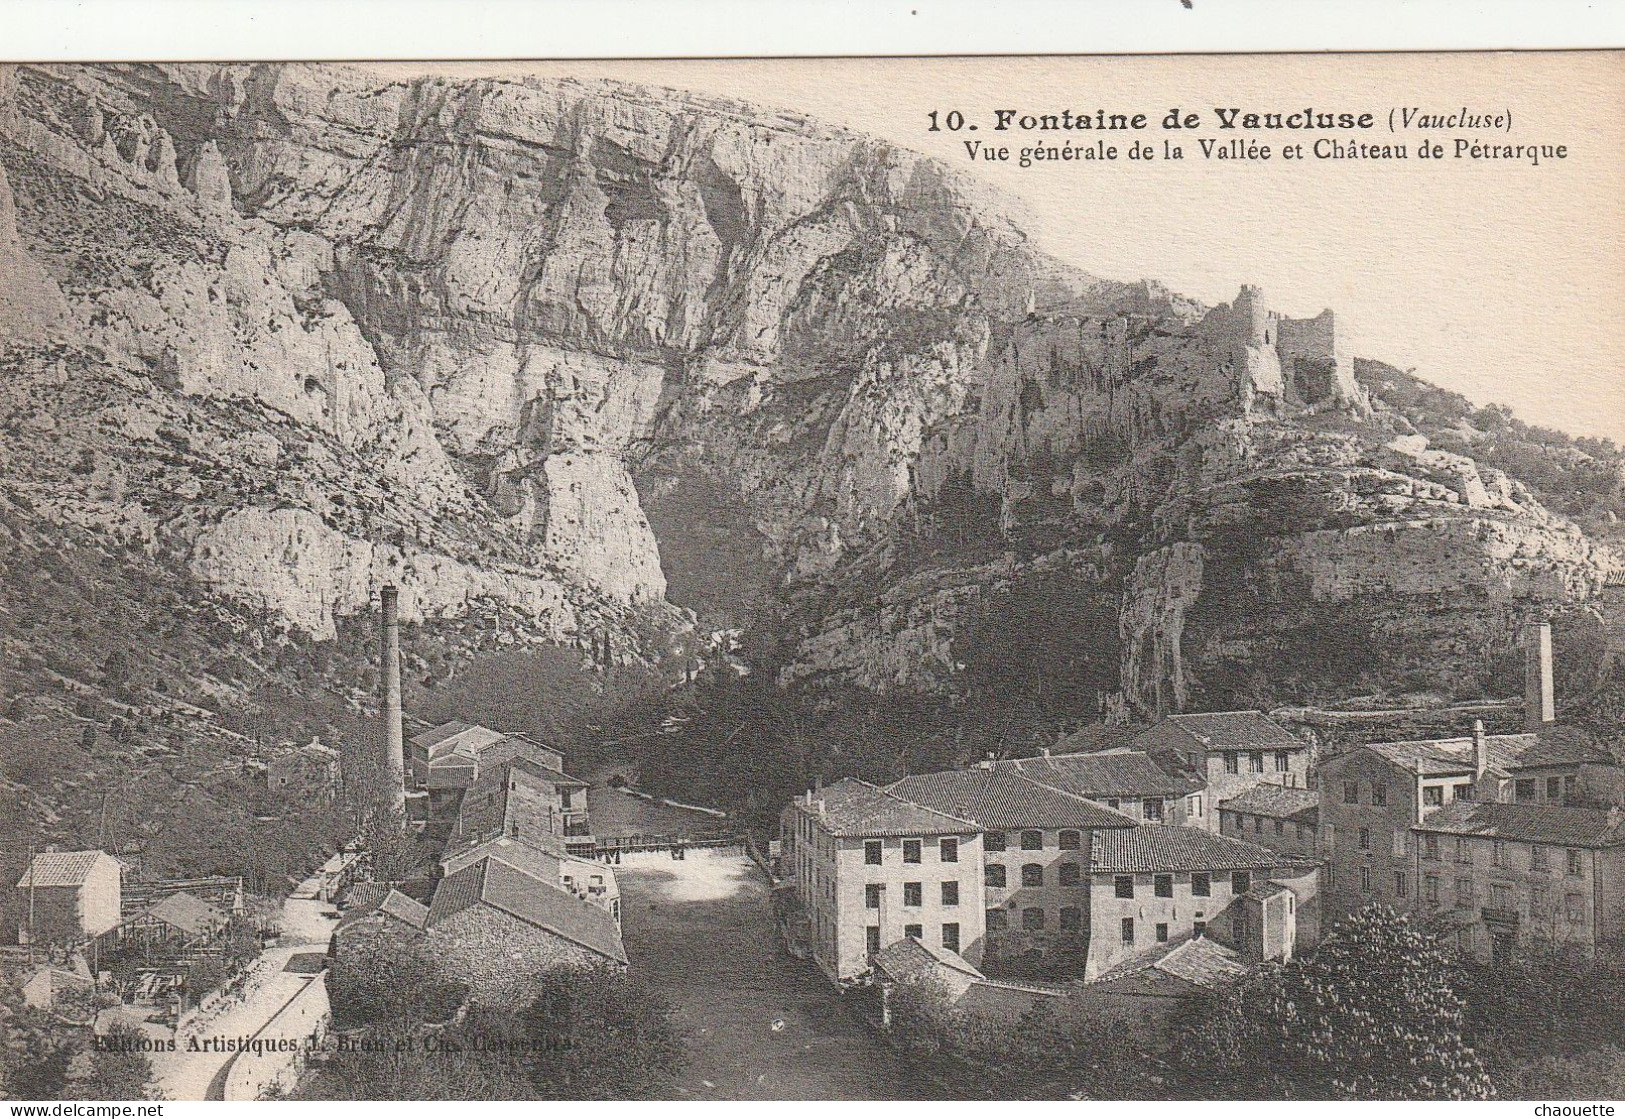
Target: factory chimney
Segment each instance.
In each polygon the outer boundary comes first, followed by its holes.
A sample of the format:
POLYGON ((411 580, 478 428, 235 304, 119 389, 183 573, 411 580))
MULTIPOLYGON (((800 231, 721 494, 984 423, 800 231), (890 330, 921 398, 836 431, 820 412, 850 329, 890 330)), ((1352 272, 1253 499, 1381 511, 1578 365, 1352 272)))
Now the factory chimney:
POLYGON ((381 639, 381 674, 384 692, 382 706, 382 742, 387 788, 391 806, 405 823, 404 742, 401 689, 398 602, 398 587, 386 584, 381 591, 382 626, 381 639))
POLYGON ((1524 632, 1526 700, 1525 706, 1526 730, 1531 733, 1537 733, 1555 723, 1551 634, 1551 627, 1548 622, 1526 624, 1524 632))

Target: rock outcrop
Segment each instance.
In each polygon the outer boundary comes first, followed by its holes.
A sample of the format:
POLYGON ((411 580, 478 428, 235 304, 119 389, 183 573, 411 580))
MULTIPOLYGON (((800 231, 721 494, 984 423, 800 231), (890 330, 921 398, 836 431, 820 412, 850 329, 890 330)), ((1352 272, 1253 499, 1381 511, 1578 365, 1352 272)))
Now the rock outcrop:
MULTIPOLYGON (((985 636, 990 591, 1063 568, 1120 603, 1114 657, 1128 704, 1149 711, 1225 700, 1248 673, 1300 683, 1316 662, 1293 654, 1332 625, 1377 647, 1352 668, 1326 657, 1322 684, 1460 658, 1463 643, 1498 641, 1510 617, 1587 603, 1621 572, 1619 558, 1546 510, 1516 480, 1428 442, 1359 380, 1334 313, 1290 319, 1247 286, 1231 304, 1208 309, 1151 284, 1106 283, 1037 253, 1008 203, 933 161, 803 119, 675 93, 604 82, 390 79, 361 67, 259 66, 26 67, 6 75, 0 154, 19 193, 19 240, 0 222, 0 249, 37 262, 4 288, 5 303, 44 299, 78 334, 65 354, 24 330, 15 386, 50 383, 29 405, 107 458, 61 507, 128 524, 150 546, 173 546, 218 591, 322 635, 386 572, 404 582, 408 609, 453 613, 484 597, 520 606, 552 640, 611 623, 628 646, 685 626, 642 498, 687 478, 725 479, 772 577, 779 678, 951 691, 967 622, 985 636), (84 415, 63 414, 67 400, 107 396, 84 415)), ((39 449, 12 453, 8 477, 54 470, 39 449)))

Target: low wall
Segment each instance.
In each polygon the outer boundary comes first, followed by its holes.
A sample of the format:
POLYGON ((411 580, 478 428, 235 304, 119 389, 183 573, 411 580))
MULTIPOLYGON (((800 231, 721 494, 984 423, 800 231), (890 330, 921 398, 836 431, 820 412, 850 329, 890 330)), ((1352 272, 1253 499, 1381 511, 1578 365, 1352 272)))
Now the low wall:
POLYGON ((221 1099, 228 1101, 250 1101, 258 1099, 272 1087, 291 1088, 309 1050, 325 1032, 330 1021, 330 1005, 325 983, 326 972, 313 976, 251 1039, 265 1044, 258 1053, 252 1047, 235 1055, 226 1067, 221 1099), (292 1042, 292 1049, 282 1049, 281 1045, 292 1042))

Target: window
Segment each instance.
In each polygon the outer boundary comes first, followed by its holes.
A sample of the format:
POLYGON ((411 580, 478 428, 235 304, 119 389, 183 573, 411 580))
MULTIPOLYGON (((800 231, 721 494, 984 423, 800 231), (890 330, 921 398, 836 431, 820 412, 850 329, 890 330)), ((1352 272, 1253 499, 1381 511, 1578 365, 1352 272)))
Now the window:
POLYGON ((1361 891, 1369 893, 1371 888, 1371 875, 1369 867, 1360 867, 1361 886, 1360 887, 1361 891))
POLYGON ((1335 824, 1327 822, 1322 824, 1322 829, 1325 841, 1325 845, 1328 849, 1336 847, 1337 837, 1337 828, 1335 824))
POLYGON ((1005 833, 1001 831, 988 831, 984 837, 984 850, 989 852, 1002 851, 1006 850, 1007 842, 1005 833))
POLYGON ((1276 772, 1281 773, 1285 773, 1289 771, 1290 765, 1290 755, 1285 751, 1276 751, 1274 755, 1274 767, 1276 772))
POLYGON ((1458 907, 1471 907, 1474 895, 1473 888, 1473 881, 1469 878, 1458 878, 1456 884, 1456 903, 1458 907))
POLYGON ((1463 783, 1453 786, 1453 799, 1460 801, 1471 801, 1474 799, 1473 792, 1473 786, 1469 783, 1463 783))
POLYGON ((1584 922, 1584 902, 1583 895, 1578 893, 1567 893, 1565 897, 1565 908, 1568 921, 1576 924, 1584 922))
POLYGON ((1516 803, 1523 803, 1535 800, 1537 796, 1536 783, 1534 778, 1516 779, 1514 797, 1516 803))
POLYGON ((1344 783, 1343 790, 1343 798, 1345 804, 1359 804, 1358 787, 1358 782, 1349 781, 1344 783))
POLYGON ((1194 872, 1191 877, 1191 894, 1196 897, 1206 897, 1211 896, 1211 882, 1210 875, 1206 872, 1194 872))
POLYGON ((1579 877, 1583 875, 1583 865, 1580 851, 1576 849, 1567 849, 1567 872, 1569 876, 1579 877))
POLYGON ((1030 863, 1022 865, 1022 887, 1043 887, 1043 865, 1036 863, 1030 863))
POLYGON ((1232 891, 1236 894, 1241 894, 1246 892, 1250 887, 1250 874, 1246 871, 1234 871, 1232 874, 1232 891))
POLYGON ((1143 817, 1146 821, 1161 823, 1164 819, 1164 800, 1159 797, 1146 797, 1143 802, 1143 817))
POLYGON ((1202 798, 1199 794, 1187 797, 1187 816, 1194 818, 1201 818, 1203 815, 1203 807, 1202 798))
POLYGON ((991 908, 986 911, 986 927, 988 931, 1004 931, 1007 927, 1007 916, 1003 908, 991 908))
POLYGON ((1374 806, 1386 806, 1386 786, 1382 785, 1373 785, 1371 791, 1371 804, 1374 806))
POLYGON ((909 924, 904 926, 904 936, 918 939, 923 941, 923 926, 919 924, 909 924))
POLYGON ((1424 880, 1426 901, 1434 903, 1440 902, 1440 878, 1436 875, 1427 875, 1424 880))
POLYGON ((1548 849, 1540 845, 1531 845, 1530 852, 1530 870, 1543 872, 1549 869, 1548 849))
POLYGON ((1059 834, 1059 849, 1064 850, 1079 850, 1081 846, 1081 834, 1075 830, 1062 830, 1059 834))
POLYGON ((1423 790, 1423 802, 1425 806, 1433 807, 1442 806, 1444 802, 1443 797, 1443 788, 1439 786, 1426 786, 1423 790))
POLYGON ((954 863, 958 862, 959 846, 958 838, 944 837, 939 840, 939 858, 942 863, 954 863))
POLYGON ((1496 883, 1490 886, 1490 903, 1492 908, 1505 909, 1510 908, 1510 887, 1504 884, 1496 883))
POLYGON ((1133 944, 1135 938, 1134 919, 1130 917, 1121 918, 1121 941, 1125 944, 1133 944))
POLYGON ((1360 827, 1358 833, 1358 848, 1362 851, 1370 851, 1370 829, 1366 827, 1360 827))
POLYGON ((1061 864, 1059 868, 1059 884, 1064 887, 1075 886, 1079 885, 1081 880, 1080 867, 1078 863, 1069 861, 1061 864))
POLYGON ((1154 878, 1154 895, 1158 897, 1172 898, 1173 894, 1173 876, 1169 874, 1156 874, 1154 878))
POLYGON ((1116 875, 1114 881, 1116 898, 1134 898, 1134 879, 1132 875, 1116 875))
POLYGON ((880 865, 882 861, 882 842, 878 840, 866 840, 864 845, 865 855, 865 863, 869 865, 880 865))
POLYGON ((1264 772, 1264 763, 1263 752, 1255 751, 1249 754, 1249 773, 1259 774, 1264 772))
POLYGON ((922 862, 922 841, 918 839, 904 839, 902 843, 903 859, 904 863, 918 864, 922 862))
POLYGON ((990 863, 985 865, 984 872, 984 879, 986 887, 1001 888, 1007 885, 1006 867, 1001 864, 990 863))
POLYGON ((942 944, 944 948, 958 953, 960 945, 960 926, 956 921, 942 924, 942 944))
POLYGON ((1255 834, 1262 833, 1263 817, 1254 815, 1252 819, 1253 821, 1253 830, 1255 834))
POLYGON ((946 906, 957 906, 959 902, 959 882, 950 880, 941 883, 941 905, 946 906))
POLYGON ((923 888, 921 882, 905 882, 903 905, 907 907, 920 907, 922 903, 923 888))
POLYGON ((1539 885, 1532 885, 1530 891, 1531 918, 1539 918, 1547 903, 1547 890, 1545 886, 1539 885))
POLYGON ((1043 849, 1043 833, 1038 830, 1026 830, 1021 833, 1021 848, 1025 851, 1036 851, 1043 849))
POLYGON ((1284 836, 1285 832, 1285 822, 1278 819, 1274 821, 1274 833, 1278 836, 1284 836))
POLYGON ((1394 893, 1396 897, 1403 898, 1407 896, 1407 885, 1405 872, 1400 871, 1393 872, 1393 879, 1394 893))
POLYGON ((1492 866, 1500 868, 1505 866, 1505 844, 1500 838, 1492 841, 1492 866))
POLYGON ((1193 923, 1193 938, 1200 938, 1204 936, 1207 925, 1206 921, 1198 920, 1193 923))
POLYGON ((1080 931, 1082 927, 1082 911, 1079 907, 1068 906, 1060 909, 1060 928, 1064 931, 1073 932, 1080 931))
POLYGON ((1029 907, 1022 910, 1022 920, 1023 928, 1028 931, 1038 931, 1043 929, 1045 925, 1045 917, 1043 909, 1038 907, 1029 907))
POLYGON ((1120 808, 1120 798, 1114 797, 1107 799, 1105 803, 1111 809, 1115 810, 1120 808))
POLYGON ((1459 864, 1471 865, 1473 862, 1472 849, 1468 838, 1459 835, 1456 839, 1455 862, 1459 864))
POLYGON ((1440 859, 1439 843, 1438 836, 1434 834, 1425 834, 1423 838, 1423 855, 1425 859, 1436 861, 1440 859))
POLYGON ((1158 943, 1167 942, 1169 933, 1168 932, 1169 928, 1168 924, 1159 922, 1155 926, 1155 937, 1158 943))
POLYGON ((1391 856, 1395 858, 1404 858, 1407 854, 1407 833, 1402 830, 1395 830, 1391 835, 1391 856))
POLYGON ((872 925, 866 928, 866 952, 868 956, 875 956, 880 952, 881 948, 880 940, 881 936, 880 926, 872 925))
POLYGON ((1556 776, 1549 776, 1546 782, 1546 796, 1549 801, 1558 801, 1562 800, 1561 783, 1560 778, 1556 776))
POLYGON ((1567 775, 1563 777, 1563 798, 1565 803, 1572 801, 1575 794, 1576 777, 1573 775, 1567 775))
POLYGON ((1239 757, 1237 752, 1233 751, 1226 751, 1223 756, 1225 774, 1237 774, 1239 771, 1239 757))
POLYGON ((877 909, 881 908, 882 886, 877 884, 870 884, 865 886, 865 902, 866 908, 877 909))

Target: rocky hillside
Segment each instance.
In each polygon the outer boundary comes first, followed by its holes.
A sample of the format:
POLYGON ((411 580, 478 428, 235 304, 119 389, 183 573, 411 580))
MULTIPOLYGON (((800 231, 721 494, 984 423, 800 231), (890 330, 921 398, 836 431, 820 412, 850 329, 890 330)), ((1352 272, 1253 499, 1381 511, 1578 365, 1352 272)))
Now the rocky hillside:
MULTIPOLYGON (((1048 677, 1075 708, 1120 701, 1138 712, 1255 699, 1304 699, 1423 686, 1460 695, 1517 691, 1507 650, 1519 619, 1559 612, 1597 633, 1621 558, 1546 505, 1526 481, 1473 456, 1472 428, 1421 421, 1346 351, 1334 314, 1298 321, 1274 313, 1256 289, 1209 309, 1155 286, 1102 282, 1037 253, 1007 203, 932 161, 809 121, 661 90, 571 81, 392 81, 361 68, 254 66, 14 68, 0 90, 0 157, 11 186, 0 216, 0 319, 6 331, 4 494, 28 515, 99 534, 182 567, 209 594, 325 638, 387 578, 402 583, 409 616, 457 616, 488 602, 524 613, 537 637, 652 661, 681 646, 689 629, 748 629, 754 666, 785 683, 951 694, 1048 677)), ((1619 464, 1576 449, 1615 488, 1619 464)))

